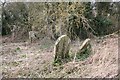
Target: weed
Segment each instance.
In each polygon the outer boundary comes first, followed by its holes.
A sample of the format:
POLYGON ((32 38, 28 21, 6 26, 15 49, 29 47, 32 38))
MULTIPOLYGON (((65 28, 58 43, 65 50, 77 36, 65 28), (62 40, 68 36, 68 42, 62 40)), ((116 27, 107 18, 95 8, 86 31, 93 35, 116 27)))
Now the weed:
POLYGON ((26 57, 25 53, 24 55, 22 55, 23 58, 27 58, 26 57))
POLYGON ((84 60, 89 57, 89 56, 91 52, 91 46, 86 47, 88 48, 83 49, 83 51, 79 53, 77 53, 76 58, 80 60, 84 60))
POLYGON ((20 50, 19 46, 18 48, 17 46, 16 50, 20 50))
POLYGON ((54 66, 58 66, 62 64, 62 61, 60 59, 56 59, 58 60, 55 60, 53 64, 54 66))
POLYGON ((20 51, 21 50, 18 46, 15 50, 15 52, 20 51))
POLYGON ((19 64, 19 62, 12 62, 13 67, 14 66, 18 66, 19 64))

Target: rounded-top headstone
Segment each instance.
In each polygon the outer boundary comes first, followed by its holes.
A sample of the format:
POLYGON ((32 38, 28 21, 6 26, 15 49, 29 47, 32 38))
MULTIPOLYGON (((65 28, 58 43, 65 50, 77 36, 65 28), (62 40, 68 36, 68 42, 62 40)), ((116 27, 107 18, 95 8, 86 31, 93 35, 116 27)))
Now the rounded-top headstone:
POLYGON ((69 57, 70 43, 71 42, 70 38, 66 35, 63 35, 59 37, 56 42, 54 48, 54 53, 55 55, 54 62, 64 62, 64 60, 65 60, 69 57))

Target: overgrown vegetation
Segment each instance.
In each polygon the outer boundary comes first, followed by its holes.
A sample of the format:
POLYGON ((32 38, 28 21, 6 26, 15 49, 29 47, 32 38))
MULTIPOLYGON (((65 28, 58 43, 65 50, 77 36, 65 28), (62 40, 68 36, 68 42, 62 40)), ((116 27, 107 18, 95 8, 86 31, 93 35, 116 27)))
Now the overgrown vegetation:
POLYGON ((84 60, 90 56, 92 52, 91 47, 91 45, 88 45, 90 46, 86 46, 88 47, 82 50, 82 52, 78 53, 77 53, 76 57, 79 61, 84 60))
POLYGON ((80 39, 84 39, 88 37, 104 35, 111 33, 117 30, 118 25, 118 19, 119 13, 118 15, 119 9, 119 3, 110 2, 106 3, 102 2, 99 3, 99 2, 94 3, 90 2, 53 2, 51 3, 47 2, 39 3, 41 2, 34 3, 36 2, 26 3, 21 2, 15 3, 10 3, 4 2, 2 5, 2 35, 6 35, 11 34, 11 30, 13 29, 13 25, 17 26, 16 35, 19 34, 17 37, 20 37, 20 31, 22 36, 24 34, 26 37, 28 34, 27 32, 31 30, 38 30, 42 37, 47 36, 52 38, 50 39, 56 40, 59 36, 63 34, 67 34, 71 39, 76 39, 76 37, 79 37, 80 39), (116 22, 113 21, 116 20, 116 22), (113 17, 114 15, 114 19, 113 17))
POLYGON ((5 2, 1 4, 2 8, 2 15, 0 16, 2 24, 0 30, 2 30, 2 37, 0 39, 3 43, 1 46, 3 50, 1 54, 2 58, 2 74, 4 78, 60 78, 105 78, 105 77, 109 78, 113 78, 117 75, 118 67, 118 35, 120 31, 118 27, 120 22, 120 2, 94 2, 96 3, 88 2, 27 2, 29 3, 21 2, 17 2, 9 3, 5 2), (66 48, 69 49, 68 47, 71 46, 68 57, 64 57, 65 49, 63 43, 63 49, 59 48, 61 52, 60 57, 61 59, 55 60, 55 53, 53 48, 55 45, 56 39, 60 36, 65 34, 71 39, 70 46, 69 44, 66 48), (92 38, 97 36, 98 38, 94 39, 90 39, 92 44, 93 54, 91 54, 91 50, 88 49, 92 46, 86 47, 81 48, 81 42, 88 38, 92 38), (31 43, 27 40, 29 35, 27 34, 32 30, 39 33, 34 35, 41 37, 31 43), (82 52, 79 51, 83 48, 82 52), (11 38, 15 37, 15 39, 11 38), (76 52, 78 52, 77 54, 76 56, 76 52), (16 27, 16 29, 13 28, 16 27), (66 59, 61 58, 62 57, 66 59))

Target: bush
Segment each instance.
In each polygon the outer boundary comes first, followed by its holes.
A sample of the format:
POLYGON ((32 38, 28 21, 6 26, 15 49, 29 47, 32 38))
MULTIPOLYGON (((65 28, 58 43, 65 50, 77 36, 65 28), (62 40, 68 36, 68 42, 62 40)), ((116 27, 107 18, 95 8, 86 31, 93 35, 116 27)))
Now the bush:
POLYGON ((97 36, 104 35, 110 34, 109 33, 109 31, 111 31, 110 25, 112 25, 112 22, 106 18, 101 16, 96 16, 98 17, 95 17, 93 21, 94 23, 94 27, 95 31, 97 34, 97 36))

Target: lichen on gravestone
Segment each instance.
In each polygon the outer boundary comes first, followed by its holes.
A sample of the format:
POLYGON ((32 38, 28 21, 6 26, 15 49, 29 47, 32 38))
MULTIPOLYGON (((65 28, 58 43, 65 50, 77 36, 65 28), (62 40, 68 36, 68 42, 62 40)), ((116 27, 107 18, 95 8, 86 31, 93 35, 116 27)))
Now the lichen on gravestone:
POLYGON ((69 58, 70 42, 71 42, 70 38, 66 35, 63 35, 59 37, 56 42, 54 48, 54 55, 55 53, 54 63, 60 65, 62 63, 66 62, 69 58))

